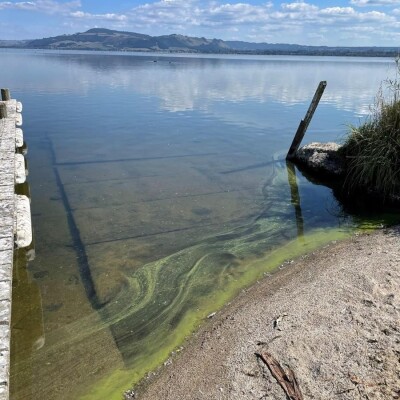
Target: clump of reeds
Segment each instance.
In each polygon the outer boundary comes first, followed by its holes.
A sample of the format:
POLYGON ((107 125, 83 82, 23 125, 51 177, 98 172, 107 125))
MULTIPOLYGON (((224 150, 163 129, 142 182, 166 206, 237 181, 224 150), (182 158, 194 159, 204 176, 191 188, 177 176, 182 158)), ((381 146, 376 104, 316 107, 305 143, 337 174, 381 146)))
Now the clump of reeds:
POLYGON ((358 127, 352 126, 341 150, 342 154, 345 158, 347 175, 345 182, 345 186, 349 193, 363 191, 374 193, 385 199, 391 196, 400 194, 400 101, 399 60, 396 60, 397 74, 395 79, 385 81, 388 87, 387 95, 383 95, 382 87, 378 94, 376 102, 368 118, 358 127))

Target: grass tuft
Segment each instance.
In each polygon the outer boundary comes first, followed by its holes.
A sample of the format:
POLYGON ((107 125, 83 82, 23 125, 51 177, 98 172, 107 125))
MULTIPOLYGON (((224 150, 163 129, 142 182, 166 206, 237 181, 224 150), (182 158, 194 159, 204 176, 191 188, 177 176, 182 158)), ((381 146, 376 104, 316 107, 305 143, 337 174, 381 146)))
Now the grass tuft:
MULTIPOLYGON (((349 133, 343 144, 341 152, 345 158, 347 175, 345 182, 345 186, 349 193, 364 191, 373 192, 386 199, 387 197, 400 194, 400 82, 396 79, 384 81, 388 84, 389 94, 385 97, 380 89, 375 105, 366 121, 358 127, 351 126, 349 133)), ((396 60, 397 67, 399 72, 399 61, 396 60)))

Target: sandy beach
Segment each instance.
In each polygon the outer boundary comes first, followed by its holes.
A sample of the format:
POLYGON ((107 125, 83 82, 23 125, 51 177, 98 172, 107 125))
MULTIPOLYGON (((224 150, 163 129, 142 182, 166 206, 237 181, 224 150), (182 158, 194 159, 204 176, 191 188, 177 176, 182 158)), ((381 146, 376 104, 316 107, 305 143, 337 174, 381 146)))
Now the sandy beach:
POLYGON ((304 399, 400 399, 400 226, 360 235, 354 235, 351 239, 331 244, 313 253, 293 261, 272 276, 267 277, 239 295, 235 300, 214 316, 184 345, 184 350, 171 357, 159 371, 150 374, 143 384, 127 397, 144 400, 267 399, 285 400, 287 396, 264 362, 256 354, 268 352, 287 371, 292 369, 304 399))

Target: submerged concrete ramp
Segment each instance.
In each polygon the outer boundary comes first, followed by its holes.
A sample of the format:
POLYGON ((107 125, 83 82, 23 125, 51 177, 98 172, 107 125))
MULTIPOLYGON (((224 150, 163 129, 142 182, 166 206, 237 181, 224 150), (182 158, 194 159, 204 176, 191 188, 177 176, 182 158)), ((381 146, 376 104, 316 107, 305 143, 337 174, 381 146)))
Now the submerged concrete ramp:
POLYGON ((31 223, 30 200, 25 196, 16 194, 17 185, 26 181, 26 170, 25 166, 23 132, 18 126, 22 125, 22 116, 18 111, 22 111, 22 104, 10 98, 8 89, 2 89, 1 92, 3 101, 0 101, 0 349, 0 400, 9 400, 10 341, 11 302, 12 296, 12 278, 14 249, 30 246, 32 241, 32 228, 31 223))

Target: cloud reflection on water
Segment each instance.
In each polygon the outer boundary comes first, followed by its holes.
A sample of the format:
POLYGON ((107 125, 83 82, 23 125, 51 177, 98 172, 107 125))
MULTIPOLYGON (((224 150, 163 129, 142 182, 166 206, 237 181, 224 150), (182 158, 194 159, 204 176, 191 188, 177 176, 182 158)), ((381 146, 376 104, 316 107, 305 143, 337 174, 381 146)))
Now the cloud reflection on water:
MULTIPOLYGON (((321 103, 362 116, 368 112, 381 82, 394 72, 394 63, 392 59, 364 58, 310 57, 245 57, 241 56, 224 58, 185 56, 186 57, 151 55, 119 55, 84 53, 37 52, 34 57, 30 54, 30 77, 46 75, 46 86, 42 86, 43 79, 25 79, 21 76, 14 82, 10 82, 8 86, 16 88, 29 86, 33 90, 41 93, 52 92, 73 92, 83 97, 100 84, 110 88, 123 88, 141 96, 159 99, 159 106, 163 111, 178 112, 198 110, 215 114, 216 110, 215 103, 252 101, 259 104, 271 102, 292 106, 309 102, 319 81, 328 80, 328 86, 321 103), (58 68, 51 68, 55 63, 58 68)), ((19 63, 29 52, 17 52, 9 59, 11 63, 19 63)))

